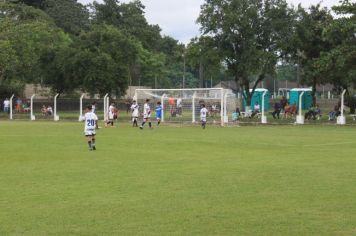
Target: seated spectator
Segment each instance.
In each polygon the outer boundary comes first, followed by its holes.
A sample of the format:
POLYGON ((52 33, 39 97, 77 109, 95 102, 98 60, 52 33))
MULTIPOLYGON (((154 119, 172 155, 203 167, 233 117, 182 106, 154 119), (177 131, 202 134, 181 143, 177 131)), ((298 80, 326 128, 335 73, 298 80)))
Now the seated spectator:
POLYGON ((241 114, 239 108, 235 108, 237 109, 232 113, 232 120, 235 124, 236 123, 240 120, 240 116, 241 114))
POLYGON ((53 113, 52 107, 49 105, 47 108, 47 113, 46 111, 47 115, 52 115, 53 113))
POLYGON ((286 118, 288 118, 288 114, 291 114, 291 108, 289 102, 287 102, 284 108, 284 118, 288 119, 286 118))
POLYGON ((315 106, 314 108, 313 106, 309 108, 308 112, 306 112, 304 116, 306 120, 315 119, 315 112, 314 114, 315 106))
POLYGON ((294 102, 291 108, 290 112, 292 116, 295 116, 297 113, 297 109, 296 102, 294 102))
POLYGON ((43 105, 41 109, 42 116, 43 115, 47 115, 47 109, 45 105, 43 105))
POLYGON ((321 115, 321 111, 319 107, 319 105, 314 106, 316 107, 312 106, 309 110, 305 115, 305 119, 309 119, 307 120, 314 119, 312 120, 320 119, 321 115))
POLYGON ((276 115, 278 119, 280 119, 281 105, 279 102, 276 102, 274 105, 274 110, 272 114, 273 118, 276 119, 276 115))
POLYGON ((29 102, 28 101, 24 103, 23 102, 22 109, 23 107, 23 112, 30 112, 31 110, 31 108, 29 102))
POLYGON ((260 112, 260 106, 257 101, 254 107, 254 109, 250 117, 251 118, 252 118, 257 114, 260 112))
POLYGON ((314 119, 315 117, 318 121, 321 117, 321 110, 318 104, 317 104, 314 110, 314 119))
POLYGON ((340 107, 338 104, 334 106, 334 110, 330 112, 329 113, 329 120, 334 120, 341 114, 340 107))

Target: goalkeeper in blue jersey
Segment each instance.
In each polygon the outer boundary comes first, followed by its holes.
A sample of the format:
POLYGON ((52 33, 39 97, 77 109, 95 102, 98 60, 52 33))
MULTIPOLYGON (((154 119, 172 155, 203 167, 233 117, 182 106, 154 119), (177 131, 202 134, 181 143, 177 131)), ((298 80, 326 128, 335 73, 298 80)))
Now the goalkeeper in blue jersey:
POLYGON ((161 122, 162 114, 162 107, 161 102, 157 102, 156 109, 155 108, 157 122, 157 126, 159 126, 161 122))

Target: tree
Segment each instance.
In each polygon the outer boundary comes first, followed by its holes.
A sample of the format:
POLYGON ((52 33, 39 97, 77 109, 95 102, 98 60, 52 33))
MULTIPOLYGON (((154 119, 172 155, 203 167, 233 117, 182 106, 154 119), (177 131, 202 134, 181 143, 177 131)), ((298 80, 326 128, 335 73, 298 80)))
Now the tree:
MULTIPOLYGON (((3 58, 7 59, 2 61, 4 68, 1 73, 2 86, 15 84, 17 89, 23 88, 26 83, 40 83, 43 75, 41 70, 40 61, 41 56, 46 52, 50 50, 56 50, 61 47, 70 43, 70 39, 61 29, 57 28, 49 17, 41 11, 25 5, 0 4, 0 43, 0 50, 3 51, 3 58), (11 63, 6 63, 6 61, 11 60, 11 63)), ((13 89, 14 85, 9 87, 13 89)))
POLYGON ((75 42, 74 47, 78 50, 73 59, 68 61, 68 63, 72 63, 75 69, 75 73, 72 78, 82 80, 83 89, 93 94, 98 93, 102 95, 109 92, 113 95, 121 96, 125 94, 128 85, 129 77, 129 67, 138 59, 139 47, 139 43, 135 39, 124 34, 124 33, 112 26, 102 25, 98 25, 88 32, 82 33, 77 41, 75 42))
POLYGON ((199 74, 199 87, 204 87, 204 78, 210 78, 214 77, 215 79, 219 75, 222 70, 221 57, 213 39, 209 37, 204 36, 192 39, 187 48, 186 53, 186 57, 189 64, 194 68, 196 68, 199 74))
POLYGON ((51 17, 52 17, 58 27, 62 28, 66 32, 71 34, 78 35, 83 31, 89 30, 90 25, 89 18, 89 14, 88 9, 76 0, 46 0, 44 4, 43 10, 51 17))
POLYGON ((307 10, 299 6, 297 11, 298 19, 296 27, 296 39, 294 44, 295 48, 295 54, 294 59, 298 58, 300 66, 302 70, 302 78, 301 82, 312 87, 313 104, 316 104, 316 86, 320 84, 325 84, 326 80, 318 73, 318 65, 317 61, 323 51, 329 51, 331 45, 326 41, 324 39, 322 34, 325 28, 332 20, 332 16, 327 8, 321 8, 319 4, 317 6, 312 6, 307 10))
POLYGON ((266 76, 274 73, 277 61, 283 54, 282 50, 291 36, 290 27, 294 19, 293 10, 289 8, 285 0, 209 0, 204 3, 198 21, 202 26, 203 35, 211 35, 215 42, 220 52, 229 71, 243 90, 248 105, 250 104, 252 96, 256 87, 266 76), (252 91, 250 93, 250 81, 253 81, 252 91))
POLYGON ((127 3, 121 3, 117 0, 105 0, 101 3, 94 1, 92 8, 93 8, 93 12, 92 16, 94 23, 99 24, 105 24, 114 26, 122 31, 126 32, 140 41, 145 49, 153 50, 157 50, 157 42, 161 39, 160 32, 161 30, 158 25, 149 25, 144 15, 144 6, 141 2, 137 0, 127 3))

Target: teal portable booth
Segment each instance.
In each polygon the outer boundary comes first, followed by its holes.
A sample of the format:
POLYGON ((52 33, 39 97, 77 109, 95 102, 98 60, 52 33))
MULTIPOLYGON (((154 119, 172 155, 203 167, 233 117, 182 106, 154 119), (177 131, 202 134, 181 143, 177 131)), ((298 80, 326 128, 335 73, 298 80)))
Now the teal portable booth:
POLYGON ((302 92, 304 92, 303 96, 302 97, 302 102, 301 102, 303 111, 304 110, 309 109, 312 105, 312 89, 310 88, 293 88, 295 89, 291 89, 289 95, 289 100, 291 107, 295 101, 296 104, 298 108, 299 106, 299 97, 302 92))
MULTIPOLYGON (((261 88, 257 88, 259 89, 255 89, 255 91, 251 99, 251 103, 250 106, 252 111, 254 106, 255 105, 257 101, 259 105, 260 103, 260 108, 262 111, 262 97, 264 92, 266 92, 264 100, 264 111, 266 112, 268 111, 269 93, 267 89, 261 88)), ((245 97, 243 102, 244 106, 244 110, 246 110, 246 101, 245 97)), ((252 92, 251 88, 250 91, 251 92, 252 92)))

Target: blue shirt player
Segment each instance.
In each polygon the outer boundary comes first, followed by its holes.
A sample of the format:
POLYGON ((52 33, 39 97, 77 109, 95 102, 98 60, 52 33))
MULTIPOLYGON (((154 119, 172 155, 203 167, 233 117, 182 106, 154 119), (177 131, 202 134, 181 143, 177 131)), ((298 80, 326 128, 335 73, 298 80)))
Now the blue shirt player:
POLYGON ((155 110, 156 114, 157 124, 159 126, 161 121, 162 115, 162 107, 161 102, 157 102, 156 108, 155 110))

